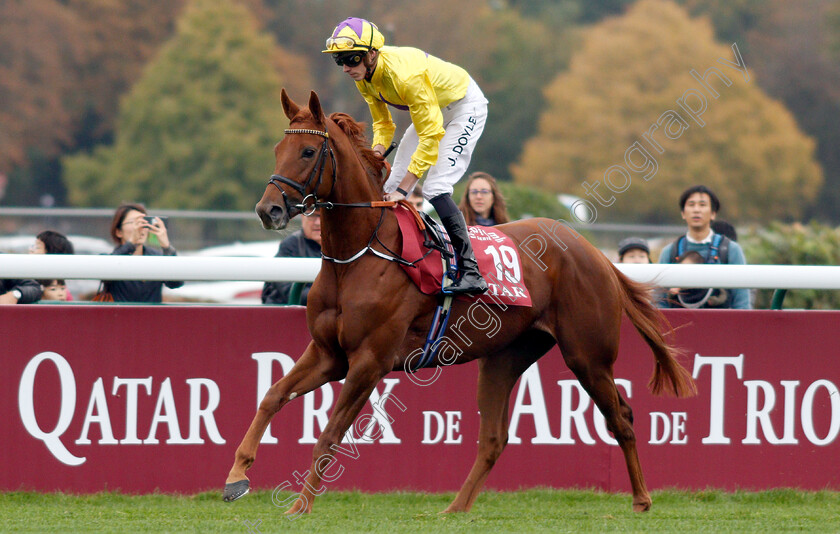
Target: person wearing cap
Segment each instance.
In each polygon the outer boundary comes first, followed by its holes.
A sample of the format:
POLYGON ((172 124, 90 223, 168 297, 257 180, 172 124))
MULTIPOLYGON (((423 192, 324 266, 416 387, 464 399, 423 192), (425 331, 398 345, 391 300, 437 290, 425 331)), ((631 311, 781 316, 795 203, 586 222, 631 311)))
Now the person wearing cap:
POLYGON ((618 247, 618 263, 626 263, 649 264, 651 263, 649 246, 646 240, 640 237, 627 237, 619 242, 618 247))
POLYGON ((487 291, 487 285, 479 271, 470 242, 465 220, 452 198, 453 186, 463 177, 486 121, 488 102, 477 84, 463 68, 412 47, 385 46, 385 38, 373 22, 358 18, 349 18, 338 24, 327 41, 325 50, 354 82, 371 111, 373 130, 373 148, 381 157, 392 142, 396 128, 389 108, 410 112, 411 123, 401 138, 394 160, 390 177, 384 186, 385 200, 397 201, 407 197, 422 176, 426 175, 422 190, 423 196, 431 203, 440 217, 457 254, 460 277, 446 290, 451 293, 478 294, 487 291))

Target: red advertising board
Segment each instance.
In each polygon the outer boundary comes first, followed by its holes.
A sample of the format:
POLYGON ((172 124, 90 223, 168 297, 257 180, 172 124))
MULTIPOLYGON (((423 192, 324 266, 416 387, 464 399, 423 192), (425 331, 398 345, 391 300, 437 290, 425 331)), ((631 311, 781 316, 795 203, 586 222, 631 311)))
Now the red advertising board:
MULTIPOLYGON (((34 305, 1 307, 5 328, 0 406, 5 424, 0 437, 0 490, 28 489, 91 492, 102 490, 188 492, 222 488, 239 441, 249 425, 264 390, 289 370, 309 340, 302 307, 161 307, 34 305)), ((667 310, 677 344, 685 351, 684 363, 697 379, 699 394, 687 400, 652 396, 645 387, 653 369, 653 355, 626 320, 615 375, 633 410, 640 457, 649 487, 752 489, 783 487, 840 489, 838 470, 840 419, 839 312, 667 310)), ((333 489, 453 491, 461 485, 475 457, 478 419, 475 397, 477 369, 475 363, 443 369, 438 378, 425 386, 402 372, 392 373, 375 390, 365 411, 375 416, 366 436, 356 434, 357 453, 337 455, 341 475, 327 486, 333 489), (387 396, 386 415, 371 407, 387 396)), ((510 489, 535 486, 600 488, 609 491, 630 491, 622 454, 555 348, 525 373, 511 396, 509 444, 486 483, 489 488, 510 489)), ((287 482, 294 486, 310 466, 313 447, 342 385, 334 382, 290 403, 274 418, 249 475, 255 488, 272 488, 287 482)), ((425 369, 419 375, 430 380, 434 371, 425 369)))

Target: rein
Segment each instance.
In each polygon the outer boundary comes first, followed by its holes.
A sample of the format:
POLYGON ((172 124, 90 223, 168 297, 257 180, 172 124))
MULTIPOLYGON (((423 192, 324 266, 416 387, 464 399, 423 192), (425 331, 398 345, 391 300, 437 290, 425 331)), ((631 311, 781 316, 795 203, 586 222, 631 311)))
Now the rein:
POLYGON ((389 249, 378 237, 378 231, 384 220, 385 209, 395 207, 398 203, 394 201, 376 201, 356 203, 346 203, 324 202, 318 200, 317 191, 321 185, 328 154, 332 165, 332 183, 326 196, 329 197, 338 179, 336 161, 334 152, 329 143, 329 132, 312 129, 285 129, 284 134, 308 134, 320 136, 324 138, 318 158, 307 180, 303 185, 287 177, 277 174, 271 175, 268 184, 273 185, 281 192, 287 214, 290 210, 289 198, 279 184, 289 185, 303 197, 301 203, 293 205, 305 216, 310 216, 317 208, 332 209, 336 207, 357 208, 381 208, 380 218, 366 246, 348 259, 339 259, 328 256, 322 253, 322 259, 338 264, 349 264, 369 252, 380 258, 403 265, 412 266, 424 259, 432 250, 428 250, 420 259, 410 262, 389 249), (390 255, 377 251, 371 246, 376 240, 390 255), (317 174, 317 181, 311 193, 305 193, 317 174), (307 201, 310 197, 314 200, 307 206, 307 201))

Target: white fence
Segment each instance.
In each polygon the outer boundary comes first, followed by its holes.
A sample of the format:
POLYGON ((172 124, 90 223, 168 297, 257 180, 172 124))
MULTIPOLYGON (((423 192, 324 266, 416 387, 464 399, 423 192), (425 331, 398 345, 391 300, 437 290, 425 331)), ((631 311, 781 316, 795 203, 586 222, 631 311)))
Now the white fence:
MULTIPOLYGON (((307 258, 202 257, 179 256, 175 257, 2 254, 0 258, 0 278, 69 279, 103 280, 114 279, 206 281, 274 281, 313 282, 322 260, 307 258)), ((665 287, 696 287, 790 289, 840 289, 840 266, 729 265, 617 264, 618 268, 634 280, 653 283, 665 287)))

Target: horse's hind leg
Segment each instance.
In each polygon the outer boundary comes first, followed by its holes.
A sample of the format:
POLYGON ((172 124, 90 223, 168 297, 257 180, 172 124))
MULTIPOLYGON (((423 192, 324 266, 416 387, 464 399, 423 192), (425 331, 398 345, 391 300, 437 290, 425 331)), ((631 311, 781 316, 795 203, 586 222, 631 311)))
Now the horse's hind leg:
POLYGON ((473 467, 454 500, 444 512, 466 512, 470 510, 486 479, 506 445, 508 438, 508 409, 510 393, 520 375, 535 361, 546 352, 544 339, 526 342, 527 350, 519 350, 509 349, 492 355, 479 361, 479 372, 477 396, 480 413, 480 423, 478 452, 473 467))
POLYGON ((234 463, 227 478, 223 496, 226 501, 236 500, 247 493, 249 484, 245 472, 254 462, 259 443, 271 419, 286 403, 315 389, 329 381, 342 379, 346 373, 346 362, 342 363, 331 354, 318 348, 312 341, 301 357, 286 376, 274 383, 265 395, 247 432, 236 451, 234 463))
POLYGON ((597 335, 584 339, 579 331, 571 330, 573 339, 569 339, 568 333, 560 345, 565 361, 605 418, 608 428, 613 434, 622 450, 628 470, 633 496, 633 509, 638 512, 650 510, 652 501, 645 483, 637 451, 635 434, 632 425, 633 417, 631 407, 621 396, 615 384, 612 367, 617 355, 618 343, 618 324, 612 328, 596 329, 597 335), (608 333, 615 332, 614 336, 608 333))

